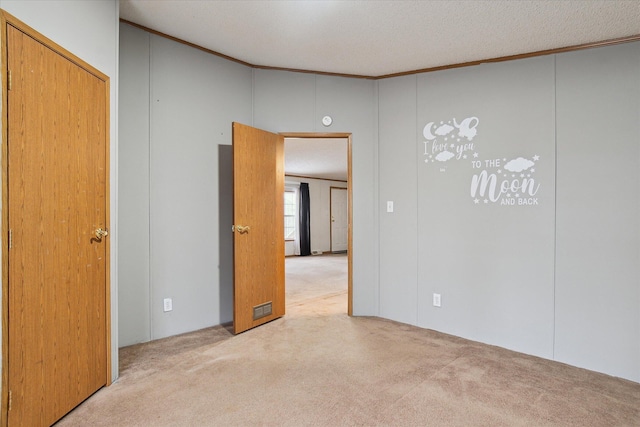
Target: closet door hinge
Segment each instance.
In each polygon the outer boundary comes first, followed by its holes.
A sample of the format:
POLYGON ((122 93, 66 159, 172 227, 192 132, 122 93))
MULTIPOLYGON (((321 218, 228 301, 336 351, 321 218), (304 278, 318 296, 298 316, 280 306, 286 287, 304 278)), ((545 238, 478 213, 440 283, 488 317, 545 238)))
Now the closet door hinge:
POLYGON ((10 411, 12 407, 12 392, 13 391, 9 390, 8 403, 8 410, 10 411))
POLYGON ((10 229, 9 232, 9 249, 13 248, 12 247, 12 229, 10 229))
POLYGON ((11 90, 12 88, 12 75, 11 70, 8 70, 7 82, 7 86, 8 90, 11 90))

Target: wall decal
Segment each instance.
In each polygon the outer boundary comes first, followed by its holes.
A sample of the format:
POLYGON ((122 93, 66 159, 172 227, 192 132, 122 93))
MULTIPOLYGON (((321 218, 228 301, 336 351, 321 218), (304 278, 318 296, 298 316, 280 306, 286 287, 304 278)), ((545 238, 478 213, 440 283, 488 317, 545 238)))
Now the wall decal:
POLYGON ((476 159, 479 155, 475 150, 475 144, 471 141, 476 137, 479 120, 477 117, 467 117, 459 123, 454 117, 446 122, 442 121, 438 124, 434 122, 430 122, 425 125, 423 129, 423 136, 427 140, 423 141, 424 147, 425 163, 446 162, 453 159, 458 160, 466 160, 471 156, 476 159), (435 124, 435 132, 433 130, 435 124))
POLYGON ((453 119, 455 127, 459 129, 458 136, 467 138, 468 141, 471 141, 475 136, 477 132, 476 128, 479 123, 479 119, 476 117, 465 118, 460 124, 457 124, 455 118, 453 119))
POLYGON ((451 158, 455 156, 452 152, 448 151, 443 151, 436 155, 435 160, 437 160, 443 162, 450 160, 451 158))
POLYGON ((447 124, 443 124, 436 129, 436 135, 440 135, 441 136, 449 134, 455 128, 447 124))
POLYGON ((504 206, 531 206, 539 204, 538 198, 534 197, 538 193, 540 186, 535 177, 535 166, 540 158, 537 154, 530 159, 520 157, 509 160, 505 158, 471 162, 472 168, 477 170, 471 179, 470 194, 474 204, 483 204, 498 203, 504 206))
POLYGON ((529 168, 534 165, 534 162, 530 160, 522 158, 521 156, 516 159, 512 160, 505 164, 504 168, 512 172, 520 172, 529 168))
POLYGON ((487 160, 482 159, 474 141, 478 133, 479 117, 472 116, 464 119, 459 123, 455 118, 445 121, 427 123, 423 128, 424 162, 428 164, 440 164, 440 172, 447 172, 445 164, 449 162, 469 159, 473 173, 469 189, 472 202, 476 205, 497 204, 501 206, 534 206, 540 204, 537 195, 540 188, 535 176, 537 162, 541 159, 539 155, 535 155, 530 158, 520 156, 512 158, 499 158, 487 160))
POLYGON ((435 139, 436 137, 431 133, 431 129, 434 123, 435 122, 431 122, 426 125, 425 126, 423 130, 423 135, 426 139, 430 141, 435 139))

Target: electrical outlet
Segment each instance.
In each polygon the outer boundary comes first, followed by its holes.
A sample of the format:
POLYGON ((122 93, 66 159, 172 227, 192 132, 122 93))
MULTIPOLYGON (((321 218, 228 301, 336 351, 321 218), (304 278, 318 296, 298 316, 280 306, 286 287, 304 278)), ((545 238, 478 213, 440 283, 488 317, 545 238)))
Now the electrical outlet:
POLYGON ((394 202, 392 201, 387 201, 387 211, 388 213, 392 213, 394 210, 394 202))
POLYGON ((437 307, 441 307, 441 295, 437 293, 434 293, 433 296, 433 306, 437 307))
POLYGON ((167 312, 172 311, 172 299, 170 298, 165 298, 163 301, 163 308, 164 312, 167 312))

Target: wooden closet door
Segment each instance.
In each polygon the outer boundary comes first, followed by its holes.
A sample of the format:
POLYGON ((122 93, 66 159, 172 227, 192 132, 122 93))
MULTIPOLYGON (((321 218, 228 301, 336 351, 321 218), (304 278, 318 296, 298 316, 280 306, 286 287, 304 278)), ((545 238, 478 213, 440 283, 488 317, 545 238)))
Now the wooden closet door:
POLYGON ((11 78, 8 94, 8 220, 10 232, 9 267, 9 425, 49 426, 107 383, 108 374, 107 305, 108 238, 98 230, 107 230, 107 136, 108 130, 107 111, 108 83, 10 24, 7 28, 7 63, 11 78))

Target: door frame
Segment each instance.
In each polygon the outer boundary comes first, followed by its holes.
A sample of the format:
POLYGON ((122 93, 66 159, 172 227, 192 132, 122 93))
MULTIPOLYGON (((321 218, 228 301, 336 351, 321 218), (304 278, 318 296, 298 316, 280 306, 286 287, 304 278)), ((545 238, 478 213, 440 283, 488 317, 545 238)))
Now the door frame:
MULTIPOLYGON (((1 169, 2 205, 0 233, 1 233, 2 269, 1 277, 2 283, 1 294, 2 306, 2 383, 0 425, 7 425, 9 404, 9 300, 8 296, 9 284, 9 247, 8 164, 8 84, 7 27, 12 26, 106 83, 105 129, 110 129, 110 81, 109 77, 53 41, 46 37, 4 10, 0 9, 0 59, 1 63, 0 69, 2 84, 1 144, 1 169)), ((111 286, 110 275, 111 269, 110 244, 107 244, 105 250, 105 313, 106 365, 106 387, 112 384, 111 301, 111 286)), ((107 163, 105 189, 105 226, 110 230, 110 135, 108 130, 105 134, 105 158, 107 163)))
POLYGON ((347 190, 348 194, 347 198, 348 210, 348 245, 347 249, 348 265, 348 300, 347 315, 353 316, 353 226, 353 211, 352 207, 353 203, 352 172, 352 146, 351 133, 340 132, 334 133, 292 132, 279 132, 285 138, 312 138, 316 139, 329 138, 333 139, 340 138, 346 139, 347 145, 347 190))

